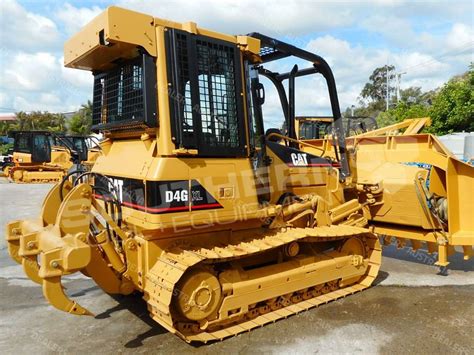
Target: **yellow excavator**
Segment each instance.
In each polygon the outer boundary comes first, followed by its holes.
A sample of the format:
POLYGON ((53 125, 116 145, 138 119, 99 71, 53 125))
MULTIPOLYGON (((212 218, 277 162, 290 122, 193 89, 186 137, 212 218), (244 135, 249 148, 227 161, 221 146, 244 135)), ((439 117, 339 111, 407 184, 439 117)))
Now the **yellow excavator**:
POLYGON ((424 134, 345 137, 334 76, 323 57, 260 33, 234 36, 200 28, 194 22, 179 23, 111 6, 65 43, 65 66, 90 71, 94 74, 93 109, 93 130, 103 132, 102 153, 91 170, 55 184, 45 199, 38 219, 11 221, 5 228, 10 256, 22 265, 27 276, 42 287, 44 296, 55 308, 76 315, 93 314, 66 295, 60 278, 78 271, 93 279, 106 293, 127 295, 135 291, 141 292, 153 320, 188 342, 206 342, 220 340, 369 288, 377 276, 381 262, 381 242, 396 237, 400 244, 418 248, 426 244, 429 251, 438 253, 437 266, 447 267, 451 253, 461 249, 468 260, 474 243, 474 169, 449 153, 434 135, 424 134), (321 74, 327 83, 333 122, 330 138, 299 140, 295 131, 295 89, 298 77, 321 74), (262 110, 266 97, 261 78, 268 78, 278 93, 288 134, 272 130, 266 135, 262 110), (278 73, 267 68, 282 59, 308 63, 306 68, 293 67, 290 72, 278 73))
POLYGON ((76 135, 67 135, 59 134, 47 131, 12 131, 8 134, 14 139, 14 144, 11 162, 3 168, 3 173, 12 181, 18 183, 33 183, 56 182, 61 181, 63 177, 67 175, 70 169, 80 164, 83 169, 90 169, 100 153, 100 148, 96 141, 91 137, 76 135))

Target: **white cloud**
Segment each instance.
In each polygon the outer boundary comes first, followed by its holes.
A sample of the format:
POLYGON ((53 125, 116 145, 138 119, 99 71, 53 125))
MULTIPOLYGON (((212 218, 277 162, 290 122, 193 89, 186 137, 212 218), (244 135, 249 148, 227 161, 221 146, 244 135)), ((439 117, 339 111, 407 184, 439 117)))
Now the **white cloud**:
MULTIPOLYGON (((332 67, 336 80, 342 110, 354 103, 373 69, 388 62, 408 71, 402 81, 402 87, 416 85, 428 89, 438 86, 453 75, 465 71, 470 61, 474 61, 472 47, 474 39, 472 14, 474 9, 472 1, 458 1, 454 7, 450 2, 394 0, 360 1, 324 1, 266 0, 256 2, 248 0, 204 0, 198 3, 185 0, 155 1, 133 0, 120 0, 119 5, 139 11, 178 21, 195 21, 200 26, 221 32, 238 34, 257 31, 271 35, 322 55, 332 67), (341 37, 353 30, 359 31, 366 38, 346 40, 341 37), (375 38, 377 42, 366 45, 367 38, 375 38)), ((64 68, 61 55, 63 40, 78 30, 101 11, 100 6, 83 6, 57 3, 56 7, 44 6, 41 13, 34 13, 12 0, 1 0, 0 5, 1 12, 0 81, 0 103, 2 107, 13 107, 18 110, 34 110, 69 111, 78 107, 92 96, 92 77, 89 72, 64 68)), ((297 105, 300 114, 324 114, 330 112, 326 84, 318 79, 298 80, 297 105)), ((269 120, 281 122, 282 116, 277 95, 268 88, 265 112, 269 120)), ((271 63, 270 68, 281 72, 291 68, 289 61, 279 64, 271 63)))
MULTIPOLYGON (((357 98, 373 70, 388 63, 395 65, 398 70, 403 70, 407 72, 402 78, 402 88, 413 86, 419 86, 426 90, 430 90, 440 86, 452 76, 467 70, 468 61, 461 62, 453 60, 453 56, 447 56, 442 59, 438 59, 432 55, 417 50, 400 52, 386 49, 373 49, 351 44, 347 41, 327 35, 312 39, 305 48, 320 55, 327 60, 332 69, 336 79, 341 110, 357 102, 357 98)), ((325 92, 325 86, 319 86, 303 84, 301 98, 299 98, 300 109, 317 113, 324 112, 329 112, 329 100, 325 92)), ((452 31, 441 39, 442 44, 447 41, 452 31)))
POLYGON ((366 18, 361 22, 361 26, 373 33, 377 33, 383 35, 387 39, 400 46, 411 46, 415 35, 410 22, 407 18, 403 18, 388 14, 375 14, 377 15, 370 16, 366 18))
POLYGON ((368 78, 373 69, 386 64, 390 54, 388 50, 380 49, 368 49, 358 45, 352 45, 347 41, 336 38, 332 36, 326 35, 312 40, 307 44, 306 49, 324 57, 331 67, 335 76, 338 86, 349 86, 362 83, 368 78))
POLYGON ((27 95, 22 94, 21 92, 11 98, 10 99, 10 103, 16 111, 46 111, 59 113, 60 112, 72 112, 78 109, 81 103, 85 103, 85 101, 79 101, 75 98, 66 95, 66 97, 62 91, 51 91, 45 94, 43 93, 30 93, 27 95))
POLYGON ((22 90, 36 91, 44 88, 58 69, 55 58, 51 53, 41 52, 32 54, 21 52, 13 56, 13 57, 6 65, 5 71, 2 77, 4 82, 1 86, 5 88, 16 88, 22 90))
POLYGON ((287 36, 292 36, 349 25, 355 20, 353 12, 345 8, 342 3, 334 2, 284 0, 264 0, 255 2, 251 0, 225 0, 217 1, 209 0, 197 1, 179 0, 166 2, 162 1, 128 0, 121 0, 119 5, 127 8, 146 13, 162 18, 183 22, 192 21, 197 22, 199 26, 227 33, 243 34, 255 31, 260 31, 274 35, 287 36))
POLYGON ((77 32, 85 25, 89 22, 100 13, 103 9, 97 6, 94 6, 90 8, 84 7, 79 8, 72 5, 66 2, 56 13, 56 17, 64 26, 66 33, 70 35, 77 32))
POLYGON ((92 86, 93 77, 92 73, 88 71, 68 68, 64 67, 63 62, 64 64, 64 57, 62 57, 58 60, 58 64, 61 71, 61 77, 65 82, 74 87, 80 90, 91 92, 92 86))
POLYGON ((412 17, 415 21, 420 22, 429 19, 434 20, 438 23, 442 23, 446 21, 450 21, 473 22, 472 14, 474 9, 474 3, 470 0, 424 0, 420 1, 404 0, 389 9, 383 9, 391 11, 394 16, 405 17, 412 17))
POLYGON ((444 48, 448 55, 450 55, 453 60, 463 63, 470 62, 474 62, 474 25, 468 26, 462 23, 454 23, 450 31, 446 36, 445 44, 444 48))
POLYGON ((2 107, 13 108, 17 110, 46 110, 54 112, 63 112, 75 110, 83 103, 90 99, 92 91, 92 75, 88 72, 77 70, 67 69, 62 66, 62 58, 46 52, 30 53, 19 52, 6 61, 3 75, 0 76, 0 87, 2 94, 2 107))
POLYGON ((398 70, 407 72, 407 75, 419 77, 433 77, 437 76, 437 73, 442 73, 450 70, 450 65, 442 62, 431 56, 427 54, 423 54, 418 52, 411 52, 413 53, 401 54, 397 54, 392 56, 392 60, 398 70))
POLYGON ((0 108, 1 108, 6 111, 7 111, 12 107, 7 105, 11 104, 10 103, 10 99, 6 92, 0 92, 0 108))
POLYGON ((58 45, 59 33, 54 22, 48 18, 40 15, 29 12, 13 0, 2 0, 0 3, 0 12, 1 16, 0 27, 0 41, 4 51, 10 52, 20 48, 23 51, 34 51, 40 49, 44 50, 53 48, 58 45))
POLYGON ((61 99, 58 94, 52 93, 41 93, 40 96, 40 102, 52 106, 57 106, 61 104, 61 99))
POLYGON ((203 0, 199 1, 177 0, 164 1, 158 0, 120 0, 117 5, 163 18, 181 22, 194 21, 200 26, 228 33, 240 34, 258 31, 281 37, 292 38, 296 36, 334 29, 349 28, 365 23, 370 29, 392 37, 400 43, 396 36, 400 35, 409 40, 408 34, 413 33, 412 23, 416 23, 419 19, 438 22, 451 20, 469 23, 473 23, 472 14, 474 10, 474 3, 469 0, 457 0, 455 7, 450 0, 441 1, 437 0, 414 1, 410 0, 383 0, 341 1, 320 0, 316 1, 280 0, 264 0, 256 2, 252 0, 203 0), (369 19, 373 21, 371 26, 369 19))

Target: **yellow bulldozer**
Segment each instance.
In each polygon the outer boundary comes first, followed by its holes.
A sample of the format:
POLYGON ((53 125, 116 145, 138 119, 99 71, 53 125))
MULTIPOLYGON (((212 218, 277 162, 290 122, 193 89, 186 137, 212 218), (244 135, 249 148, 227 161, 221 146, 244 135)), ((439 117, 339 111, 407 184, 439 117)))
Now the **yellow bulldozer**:
POLYGON ((58 182, 67 175, 69 170, 80 164, 83 169, 90 169, 100 154, 100 148, 96 141, 91 137, 76 135, 68 135, 58 134, 47 131, 12 131, 8 134, 14 139, 14 144, 11 162, 3 167, 3 174, 12 181, 18 183, 33 183, 58 182))
MULTIPOLYGON (((320 139, 331 135, 334 120, 333 117, 315 116, 295 116, 295 130, 298 140, 305 140, 320 139)), ((343 119, 343 126, 345 130, 346 137, 369 132, 376 130, 378 127, 375 119, 371 117, 348 117, 343 119)))
POLYGON ((103 132, 102 151, 91 171, 57 183, 45 198, 39 219, 12 221, 6 227, 9 254, 22 265, 29 278, 42 286, 44 296, 55 308, 76 315, 93 314, 65 295, 60 278, 78 271, 93 279, 106 293, 127 295, 135 291, 142 293, 152 318, 163 327, 190 343, 220 340, 369 288, 377 276, 381 262, 381 242, 396 237, 400 246, 423 247, 438 254, 437 266, 447 267, 451 253, 461 251, 468 260, 474 243, 474 168, 454 158, 434 136, 428 134, 345 137, 334 76, 327 62, 321 56, 259 33, 234 36, 200 28, 194 22, 179 23, 111 6, 64 44, 65 66, 90 71, 94 74, 93 109, 93 130, 103 132), (321 74, 327 83, 333 122, 330 136, 311 140, 299 140, 295 131, 295 89, 298 77, 321 74), (265 89, 260 78, 268 78, 279 94, 282 116, 288 129, 285 135, 273 130, 266 135, 262 108, 265 103, 265 89), (291 71, 277 74, 266 67, 282 59, 308 63, 306 68, 293 67, 291 71))

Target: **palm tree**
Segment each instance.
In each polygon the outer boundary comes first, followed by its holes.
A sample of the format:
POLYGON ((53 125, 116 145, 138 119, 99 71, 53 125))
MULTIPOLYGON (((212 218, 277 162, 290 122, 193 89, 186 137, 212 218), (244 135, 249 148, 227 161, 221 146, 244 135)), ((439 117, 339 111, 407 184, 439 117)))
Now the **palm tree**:
POLYGON ((89 99, 86 104, 81 105, 81 108, 75 113, 71 119, 69 126, 69 130, 73 133, 81 134, 82 135, 86 135, 90 134, 92 123, 92 103, 89 99))

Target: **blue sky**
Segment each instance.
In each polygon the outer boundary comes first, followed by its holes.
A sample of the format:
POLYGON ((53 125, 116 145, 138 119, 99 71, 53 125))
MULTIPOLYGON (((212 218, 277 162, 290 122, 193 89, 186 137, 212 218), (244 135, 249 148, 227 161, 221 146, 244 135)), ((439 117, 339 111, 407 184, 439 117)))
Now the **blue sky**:
MULTIPOLYGON (((63 1, 1 0, 0 8, 0 112, 42 110, 57 112, 71 112, 91 98, 91 73, 62 68, 62 48, 64 41, 106 7, 113 4, 177 21, 196 21, 200 26, 228 33, 239 34, 257 31, 282 39, 324 56, 333 68, 343 109, 357 102, 358 94, 374 68, 389 63, 406 73, 402 78, 402 87, 419 86, 426 90, 436 88, 452 76, 464 72, 473 61, 474 39, 474 1, 418 1, 396 0, 358 1, 294 1, 206 0, 200 1, 178 0, 146 1, 140 0, 94 1, 63 1)), ((329 106, 323 82, 315 77, 301 82, 297 90, 297 114, 326 114, 329 106)), ((269 91, 266 109, 271 119, 278 120, 278 108, 276 95, 269 91)), ((285 70, 276 65, 275 70, 285 70)))

